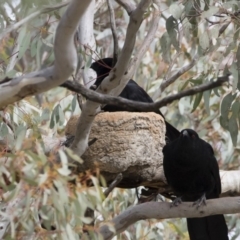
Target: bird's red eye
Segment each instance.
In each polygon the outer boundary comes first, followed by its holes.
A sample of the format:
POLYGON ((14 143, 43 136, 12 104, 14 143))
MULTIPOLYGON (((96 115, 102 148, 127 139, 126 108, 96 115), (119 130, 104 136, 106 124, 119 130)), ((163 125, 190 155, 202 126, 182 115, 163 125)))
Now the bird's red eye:
POLYGON ((195 139, 196 136, 193 134, 192 133, 191 138, 195 139))

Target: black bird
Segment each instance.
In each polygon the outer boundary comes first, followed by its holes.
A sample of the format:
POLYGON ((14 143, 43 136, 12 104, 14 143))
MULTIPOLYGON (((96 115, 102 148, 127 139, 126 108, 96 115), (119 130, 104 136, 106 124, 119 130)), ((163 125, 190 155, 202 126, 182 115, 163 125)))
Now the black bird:
MULTIPOLYGON (((218 198, 221 192, 221 184, 218 165, 211 145, 200 138, 196 132, 190 129, 186 129, 181 131, 179 138, 172 142, 166 145, 163 149, 164 158, 163 162, 164 172, 168 183, 172 188, 174 193, 178 198, 175 199, 172 204, 176 206, 181 203, 181 199, 184 201, 195 201, 194 205, 200 206, 207 203, 204 200, 218 198)), ((187 221, 188 229, 191 240, 228 240, 228 229, 223 215, 215 215, 201 218, 188 218, 187 221)))
MULTIPOLYGON (((135 81, 131 79, 127 84, 120 94, 119 96, 121 97, 129 100, 143 102, 148 103, 152 103, 153 101, 151 97, 147 94, 145 90, 138 85, 135 81)), ((113 65, 113 58, 104 58, 92 63, 91 68, 95 71, 97 75, 97 79, 91 89, 95 89, 100 85, 103 80, 109 73, 114 66, 113 65)), ((165 120, 166 126, 166 133, 167 141, 170 142, 177 138, 179 136, 180 132, 174 127, 165 120)), ((110 105, 105 105, 102 109, 102 110, 111 112, 122 111, 139 112, 139 110, 135 109, 128 109, 120 106, 110 105)), ((155 113, 159 114, 164 118, 162 114, 158 109, 155 113)))

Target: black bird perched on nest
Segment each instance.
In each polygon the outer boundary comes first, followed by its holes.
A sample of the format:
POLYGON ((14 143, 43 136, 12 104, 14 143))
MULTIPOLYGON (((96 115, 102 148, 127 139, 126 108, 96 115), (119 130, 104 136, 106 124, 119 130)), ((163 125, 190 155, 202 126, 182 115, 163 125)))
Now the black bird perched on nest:
MULTIPOLYGON (((127 84, 120 94, 119 96, 126 99, 134 101, 142 102, 147 103, 153 103, 152 99, 143 88, 140 87, 135 81, 131 79, 127 84)), ((97 74, 97 78, 95 82, 92 86, 91 89, 96 89, 101 83, 105 77, 109 75, 109 73, 114 66, 113 65, 113 58, 104 58, 92 63, 92 64, 90 68, 94 70, 97 74)), ((170 142, 177 138, 178 137, 180 133, 178 130, 165 120, 166 128, 166 133, 167 141, 170 142)), ((105 105, 102 109, 102 110, 111 112, 122 111, 139 112, 139 110, 135 109, 128 109, 124 107, 112 105, 105 105)), ((159 114, 165 119, 163 115, 160 111, 161 110, 157 110, 156 113, 159 114)))

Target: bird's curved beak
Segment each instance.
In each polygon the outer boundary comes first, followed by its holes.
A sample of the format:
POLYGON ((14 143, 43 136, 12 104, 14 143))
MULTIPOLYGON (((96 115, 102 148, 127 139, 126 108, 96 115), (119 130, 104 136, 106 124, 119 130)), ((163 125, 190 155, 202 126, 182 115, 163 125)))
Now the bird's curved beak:
POLYGON ((189 137, 189 134, 187 130, 184 130, 182 134, 184 135, 182 136, 189 137))

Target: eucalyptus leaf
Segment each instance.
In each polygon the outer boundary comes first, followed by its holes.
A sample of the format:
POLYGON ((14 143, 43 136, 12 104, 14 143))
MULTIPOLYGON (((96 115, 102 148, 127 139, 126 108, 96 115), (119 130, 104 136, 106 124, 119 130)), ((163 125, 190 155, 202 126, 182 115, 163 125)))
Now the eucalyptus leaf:
POLYGON ((31 42, 30 50, 31 56, 32 57, 36 56, 37 50, 37 39, 36 38, 32 40, 34 41, 31 42))
POLYGON ((182 8, 181 10, 180 4, 176 3, 172 3, 169 9, 169 10, 173 17, 177 20, 181 17, 182 13, 182 8))
POLYGON ((55 119, 56 109, 55 107, 52 112, 52 113, 50 121, 50 129, 53 129, 56 123, 55 119))
POLYGON ((21 125, 17 128, 16 132, 17 140, 16 138, 15 144, 15 148, 16 150, 20 150, 24 139, 25 139, 26 133, 27 130, 25 126, 21 125))
POLYGON ((209 106, 211 91, 209 90, 207 91, 206 91, 203 93, 204 101, 205 106, 207 114, 210 115, 210 106, 209 106))
POLYGON ((77 95, 74 95, 74 96, 71 103, 71 108, 72 112, 74 112, 76 108, 77 102, 77 95))
POLYGON ((65 121, 65 117, 62 109, 60 105, 59 106, 58 110, 59 116, 59 125, 62 126, 63 125, 65 121))
POLYGON ((205 50, 209 48, 209 37, 207 32, 202 32, 199 37, 199 42, 201 47, 205 50))
POLYGON ((36 54, 37 68, 39 68, 40 70, 41 66, 41 51, 42 43, 40 39, 38 39, 37 44, 36 54))
POLYGON ((237 142, 238 132, 238 126, 236 117, 233 115, 232 115, 229 120, 229 130, 231 137, 233 145, 236 146, 237 142))
POLYGON ((55 112, 55 117, 56 123, 59 123, 60 117, 60 106, 61 105, 57 104, 54 110, 55 112))
POLYGON ((208 18, 212 16, 218 12, 219 10, 219 8, 215 6, 210 6, 208 10, 203 12, 202 14, 201 12, 201 16, 205 18, 208 18))
POLYGON ((2 122, 0 130, 0 137, 4 137, 8 135, 9 134, 8 125, 7 127, 6 123, 2 122))
POLYGON ((163 60, 167 63, 169 63, 171 60, 170 56, 170 52, 171 40, 167 32, 165 33, 164 33, 160 40, 161 50, 163 54, 162 53, 163 60))
POLYGON ((50 110, 47 108, 45 108, 42 112, 41 116, 40 120, 41 119, 40 121, 48 121, 50 118, 50 110))
MULTIPOLYGON (((235 68, 237 72, 237 77, 235 71, 234 74, 234 78, 237 79, 237 87, 239 91, 240 89, 240 43, 239 43, 236 55, 236 60, 237 60, 236 64, 236 68, 235 68)), ((236 89, 235 87, 234 90, 236 89)))
POLYGON ((198 106, 202 98, 203 94, 202 92, 197 94, 196 93, 195 100, 193 106, 192 112, 194 112, 198 106))
POLYGON ((18 59, 19 61, 25 53, 28 48, 29 48, 31 37, 31 33, 29 32, 27 32, 23 40, 25 40, 21 42, 19 50, 18 59))
POLYGON ((229 111, 231 107, 231 105, 236 95, 235 93, 234 96, 231 92, 227 94, 223 99, 221 105, 221 110, 220 123, 223 128, 228 129, 229 122, 229 118, 228 117, 229 111))
POLYGON ((233 116, 236 118, 240 112, 239 109, 240 111, 240 103, 237 99, 232 105, 232 108, 231 108, 233 116))
POLYGON ((228 93, 223 99, 221 105, 221 115, 225 117, 227 117, 232 103, 236 95, 237 94, 232 94, 232 92, 228 93))

